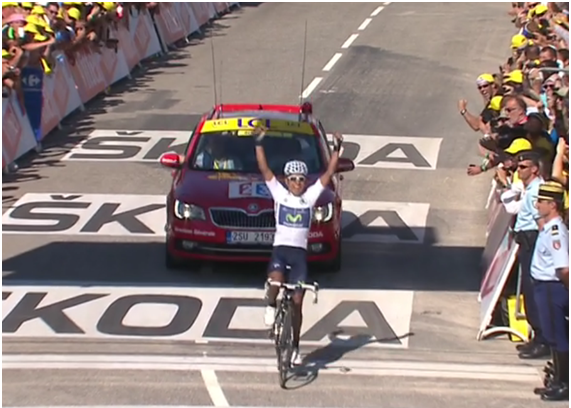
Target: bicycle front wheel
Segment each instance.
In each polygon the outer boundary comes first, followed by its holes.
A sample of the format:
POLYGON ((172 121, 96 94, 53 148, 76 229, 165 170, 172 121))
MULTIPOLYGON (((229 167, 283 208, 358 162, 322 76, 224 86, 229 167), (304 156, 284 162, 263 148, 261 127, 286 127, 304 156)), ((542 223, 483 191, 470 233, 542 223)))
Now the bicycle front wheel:
POLYGON ((279 363, 279 367, 280 387, 285 389, 287 378, 291 365, 291 360, 293 352, 293 338, 292 315, 291 305, 288 305, 282 317, 282 329, 280 334, 278 347, 279 349, 278 355, 279 363))

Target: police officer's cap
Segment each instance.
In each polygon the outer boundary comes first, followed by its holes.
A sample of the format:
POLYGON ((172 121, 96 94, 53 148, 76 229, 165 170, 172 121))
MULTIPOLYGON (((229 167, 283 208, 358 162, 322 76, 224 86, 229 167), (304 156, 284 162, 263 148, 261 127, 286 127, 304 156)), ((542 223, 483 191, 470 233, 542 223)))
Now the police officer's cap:
POLYGON ((527 161, 531 161, 534 165, 538 166, 540 165, 541 155, 537 152, 533 150, 525 150, 527 151, 522 151, 517 154, 517 158, 518 162, 527 161))
POLYGON ((548 181, 540 185, 538 193, 538 200, 555 201, 562 202, 564 198, 565 189, 561 184, 555 181, 548 181))

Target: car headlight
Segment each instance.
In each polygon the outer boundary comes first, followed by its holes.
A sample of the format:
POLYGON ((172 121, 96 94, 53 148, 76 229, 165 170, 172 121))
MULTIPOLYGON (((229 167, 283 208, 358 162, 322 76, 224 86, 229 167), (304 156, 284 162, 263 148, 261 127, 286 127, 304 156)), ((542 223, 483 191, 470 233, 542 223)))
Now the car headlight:
POLYGON ((175 200, 174 207, 174 213, 176 217, 180 219, 193 220, 206 220, 205 214, 204 210, 200 207, 192 204, 187 204, 182 202, 178 200, 175 200))
POLYGON ((333 203, 330 202, 323 206, 315 207, 313 211, 313 218, 315 222, 329 222, 333 217, 333 203))

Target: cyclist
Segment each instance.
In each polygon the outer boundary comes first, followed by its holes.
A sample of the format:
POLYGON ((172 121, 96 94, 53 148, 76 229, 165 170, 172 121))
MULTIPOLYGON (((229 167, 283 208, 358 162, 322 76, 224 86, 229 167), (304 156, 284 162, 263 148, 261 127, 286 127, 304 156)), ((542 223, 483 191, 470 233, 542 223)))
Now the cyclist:
MULTIPOLYGON (((259 167, 274 201, 276 228, 273 246, 273 252, 268 268, 268 279, 274 281, 285 282, 286 268, 289 267, 288 280, 291 283, 305 282, 308 274, 307 259, 307 248, 308 236, 311 224, 313 207, 336 171, 343 137, 339 132, 334 134, 334 150, 326 171, 316 182, 306 188, 306 181, 308 173, 308 166, 303 161, 293 160, 286 163, 284 169, 286 188, 278 181, 268 165, 262 141, 268 129, 262 127, 257 127, 254 131, 256 157, 259 167)), ((303 290, 293 295, 294 309, 292 318, 293 334, 293 344, 292 365, 301 365, 302 359, 299 350, 299 344, 302 321, 302 314, 303 290)), ((275 323, 276 309, 276 299, 280 288, 272 286, 268 289, 267 298, 267 305, 264 318, 265 324, 271 327, 275 323)))

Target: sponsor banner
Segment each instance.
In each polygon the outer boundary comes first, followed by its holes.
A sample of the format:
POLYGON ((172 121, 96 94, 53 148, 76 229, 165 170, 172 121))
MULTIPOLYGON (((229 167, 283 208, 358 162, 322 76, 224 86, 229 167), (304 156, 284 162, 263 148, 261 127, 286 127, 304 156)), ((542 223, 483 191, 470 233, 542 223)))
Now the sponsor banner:
POLYGON ((52 130, 57 127, 61 120, 81 106, 82 106, 80 95, 76 87, 74 82, 64 55, 57 56, 57 62, 53 70, 52 74, 44 77, 43 90, 43 106, 42 111, 41 134, 42 139, 52 130))
MULTIPOLYGON (((109 130, 95 130, 63 157, 62 160, 87 161, 128 161, 139 162, 156 161, 164 152, 171 151, 183 154, 192 132, 187 131, 131 131, 109 130)), ((349 135, 344 135, 344 148, 342 156, 354 161, 357 168, 407 169, 432 170, 436 169, 439 152, 442 139, 434 138, 349 135)))
MULTIPOLYGON (((101 339, 137 339, 187 341, 271 343, 263 323, 265 304, 264 291, 255 289, 199 288, 156 288, 76 286, 43 287, 39 286, 3 286, 2 323, 3 337, 61 337, 101 339)), ((348 347, 354 343, 368 347, 407 348, 412 311, 413 292, 393 290, 325 290, 320 292, 317 306, 310 301, 304 302, 304 316, 301 339, 303 344, 317 346, 329 344, 333 336, 345 341, 348 347)))
POLYGON ((493 312, 502 293, 507 280, 514 265, 516 258, 518 247, 510 230, 510 226, 512 221, 512 216, 506 213, 502 205, 499 211, 499 215, 496 220, 488 236, 485 250, 483 256, 483 262, 484 274, 479 294, 480 303, 480 326, 477 338, 479 340, 485 337, 485 332, 491 320, 493 312))
POLYGON ((23 67, 21 74, 21 84, 25 108, 33 133, 37 141, 41 141, 42 107, 42 91, 44 80, 44 72, 42 68, 32 67, 23 67))
POLYGON ((161 41, 166 45, 170 45, 188 36, 192 33, 198 31, 202 24, 198 22, 194 9, 190 6, 197 3, 174 3, 166 2, 160 4, 158 12, 154 14, 154 19, 161 41))
POLYGON ((212 3, 202 2, 194 2, 190 3, 183 3, 189 5, 192 10, 197 22, 200 27, 206 24, 215 16, 216 12, 212 3))
POLYGON ((3 168, 13 162, 24 154, 33 149, 37 143, 28 118, 13 91, 8 98, 2 98, 2 157, 3 161, 2 166, 3 168))
POLYGON ((122 52, 129 70, 131 70, 142 60, 156 54, 161 52, 161 46, 148 11, 138 12, 135 9, 130 16, 128 29, 121 25, 118 29, 117 34, 119 41, 119 48, 122 52))
POLYGON ((230 5, 230 3, 224 2, 214 2, 212 4, 215 10, 216 14, 220 15, 224 13, 225 11, 229 9, 230 5))
MULTIPOLYGON (((109 86, 119 80, 128 76, 130 72, 122 52, 115 52, 114 50, 103 47, 98 53, 85 48, 78 51, 75 55, 75 64, 69 64, 69 68, 81 98, 82 103, 85 103, 102 92, 109 86)), ((117 37, 117 33, 115 30, 112 35, 117 37)))
MULTIPOLYGON (((164 237, 166 220, 166 197, 162 195, 123 195, 93 194, 32 193, 22 196, 2 217, 2 229, 4 234, 93 235, 135 237, 164 237)), ((424 241, 429 205, 420 203, 399 203, 358 201, 344 200, 341 221, 343 239, 350 242, 403 243, 420 244, 424 241)), ((200 235, 208 235, 209 231, 202 231, 200 235)))

